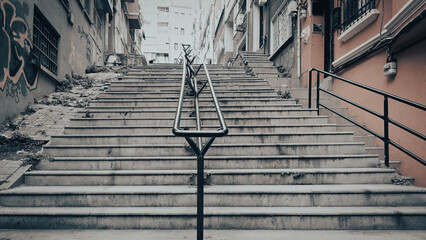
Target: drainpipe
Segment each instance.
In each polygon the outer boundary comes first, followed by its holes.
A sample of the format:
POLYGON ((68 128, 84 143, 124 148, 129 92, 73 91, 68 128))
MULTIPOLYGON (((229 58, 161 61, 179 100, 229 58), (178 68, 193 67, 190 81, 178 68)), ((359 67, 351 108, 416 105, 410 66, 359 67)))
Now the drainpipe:
POLYGON ((297 57, 297 75, 300 80, 301 76, 301 41, 300 37, 301 31, 301 25, 300 12, 301 0, 298 0, 298 4, 297 19, 297 37, 296 35, 297 43, 297 47, 296 51, 297 57))

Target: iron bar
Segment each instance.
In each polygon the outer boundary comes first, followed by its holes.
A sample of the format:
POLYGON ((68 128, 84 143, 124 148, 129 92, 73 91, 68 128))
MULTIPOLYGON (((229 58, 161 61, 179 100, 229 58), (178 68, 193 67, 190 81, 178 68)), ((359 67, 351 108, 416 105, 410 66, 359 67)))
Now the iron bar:
POLYGON ((201 154, 197 156, 197 240, 203 240, 203 236, 204 224, 203 220, 204 218, 204 165, 204 156, 205 155, 201 154))
POLYGON ((390 157, 389 149, 390 145, 395 147, 412 158, 424 165, 426 165, 426 161, 390 139, 389 130, 389 123, 390 123, 411 134, 424 140, 426 139, 425 135, 414 130, 394 120, 389 117, 389 99, 397 101, 424 111, 426 111, 426 106, 392 94, 367 86, 322 70, 313 67, 309 72, 308 108, 312 108, 312 72, 317 71, 317 108, 318 114, 320 106, 328 110, 377 137, 384 142, 385 165, 389 167, 390 157), (329 91, 320 88, 319 79, 319 75, 321 72, 325 76, 329 76, 342 81, 369 91, 384 96, 383 115, 376 112, 329 91), (384 131, 383 136, 351 119, 320 103, 319 98, 319 92, 322 91, 361 109, 383 120, 384 131))
POLYGON ((385 164, 388 168, 389 166, 389 128, 388 109, 388 97, 386 96, 384 96, 384 116, 383 120, 384 124, 384 158, 385 164))
POLYGON ((315 68, 313 68, 310 70, 319 72, 327 75, 350 84, 364 89, 381 95, 383 96, 387 96, 392 99, 420 109, 426 111, 426 106, 409 100, 389 93, 373 88, 363 84, 358 83, 353 81, 325 71, 315 68))
POLYGON ((312 68, 309 72, 309 80, 308 95, 308 108, 311 108, 312 106, 312 73, 313 69, 312 68))
POLYGON ((320 100, 319 98, 320 94, 319 96, 320 82, 320 74, 321 73, 317 72, 317 84, 316 82, 317 87, 316 98, 317 114, 319 117, 319 112, 320 100))
POLYGON ((389 143, 393 146, 400 150, 412 158, 416 160, 422 164, 426 166, 426 161, 421 158, 418 156, 414 154, 405 148, 403 147, 391 140, 389 140, 389 143))
POLYGON ((321 106, 339 116, 350 122, 366 131, 377 137, 383 141, 384 137, 372 130, 371 130, 355 121, 349 118, 344 116, 336 111, 322 104, 320 104, 321 106))
POLYGON ((384 117, 384 116, 368 108, 362 106, 352 101, 346 99, 329 91, 322 89, 319 90, 323 92, 324 92, 337 98, 348 103, 361 109, 370 113, 371 114, 383 119, 384 117))
POLYGON ((414 130, 403 125, 388 117, 388 121, 396 126, 397 126, 402 129, 422 139, 422 140, 426 140, 426 136, 414 130))

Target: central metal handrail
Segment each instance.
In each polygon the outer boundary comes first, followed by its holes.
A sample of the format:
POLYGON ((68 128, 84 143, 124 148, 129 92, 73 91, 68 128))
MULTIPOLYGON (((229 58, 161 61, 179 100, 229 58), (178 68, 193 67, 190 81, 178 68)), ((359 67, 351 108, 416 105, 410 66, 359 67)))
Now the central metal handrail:
POLYGON ((186 140, 197 156, 197 240, 203 240, 203 223, 204 213, 203 209, 204 205, 204 156, 214 141, 216 137, 221 137, 228 134, 228 129, 219 105, 206 65, 196 52, 191 49, 189 45, 182 44, 184 56, 183 61, 183 66, 182 81, 176 115, 172 131, 175 136, 185 137, 186 140), (199 106, 199 95, 208 83, 220 125, 220 130, 212 131, 201 130, 201 126, 199 106), (191 89, 194 94, 194 104, 196 120, 196 130, 187 130, 180 127, 181 118, 186 84, 191 89), (207 79, 207 81, 198 89, 196 76, 197 76, 203 66, 207 79), (192 64, 197 57, 202 62, 195 71, 192 64), (201 137, 211 138, 203 146, 201 137), (191 138, 196 136, 197 140, 197 143, 191 138), (190 53, 194 53, 193 57, 190 53))

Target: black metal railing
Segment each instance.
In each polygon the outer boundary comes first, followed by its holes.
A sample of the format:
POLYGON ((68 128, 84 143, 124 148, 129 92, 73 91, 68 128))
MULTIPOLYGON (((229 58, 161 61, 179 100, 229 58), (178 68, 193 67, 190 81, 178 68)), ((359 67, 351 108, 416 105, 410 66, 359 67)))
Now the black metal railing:
POLYGON ((183 71, 181 88, 174 125, 172 131, 175 136, 185 137, 186 140, 197 156, 197 240, 203 240, 204 196, 204 156, 214 141, 216 137, 221 137, 228 134, 228 130, 217 99, 208 71, 207 67, 203 61, 190 47, 189 45, 182 45, 184 54, 183 61, 183 71), (219 131, 210 131, 202 130, 201 126, 199 104, 199 95, 208 84, 210 91, 220 125, 219 131), (194 103, 196 122, 196 130, 187 130, 180 127, 181 116, 182 114, 183 102, 185 95, 185 86, 188 86, 192 90, 194 97, 194 103), (197 85, 197 76, 202 67, 204 70, 207 80, 199 89, 197 85), (197 57, 203 62, 198 66, 196 70, 193 68, 192 64, 197 57), (203 146, 202 137, 209 138, 203 146), (194 137, 198 139, 195 142, 192 138, 194 137))
POLYGON ((360 19, 365 15, 371 10, 375 8, 375 0, 341 0, 340 5, 341 3, 342 11, 342 18, 343 20, 341 25, 340 26, 340 33, 344 32, 346 30, 360 19))
POLYGON ((426 111, 426 106, 400 97, 362 84, 353 81, 319 69, 314 68, 309 71, 309 88, 308 95, 309 93, 308 107, 312 108, 312 71, 317 71, 317 79, 316 85, 317 89, 316 94, 316 105, 318 115, 320 106, 343 118, 366 131, 370 133, 384 142, 384 149, 385 165, 389 168, 389 148, 391 144, 393 146, 424 165, 426 165, 426 161, 390 139, 389 134, 389 125, 392 124, 409 133, 423 140, 426 140, 426 136, 394 120, 389 117, 389 98, 396 101, 421 110, 426 111), (383 115, 366 107, 360 105, 343 97, 324 89, 320 88, 320 74, 322 74, 326 77, 332 77, 336 80, 339 80, 380 95, 384 96, 383 109, 383 115), (355 121, 320 103, 320 92, 326 93, 341 100, 365 111, 383 120, 384 131, 383 135, 381 135, 375 131, 362 125, 355 121))

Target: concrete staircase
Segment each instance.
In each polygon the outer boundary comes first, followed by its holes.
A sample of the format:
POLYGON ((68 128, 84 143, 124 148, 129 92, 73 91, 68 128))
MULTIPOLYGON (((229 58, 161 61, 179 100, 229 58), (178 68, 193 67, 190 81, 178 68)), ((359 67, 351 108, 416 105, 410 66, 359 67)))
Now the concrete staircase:
MULTIPOLYGON (((356 230, 397 229, 426 229, 426 189, 410 186, 391 185, 391 180, 398 176, 394 169, 376 168, 379 156, 366 153, 364 143, 355 141, 352 132, 337 131, 336 124, 329 124, 326 116, 316 116, 316 111, 304 109, 292 99, 281 99, 265 80, 245 75, 244 68, 209 65, 209 71, 230 131, 229 136, 216 139, 206 156, 205 227, 209 229, 336 229, 356 230)), ((54 161, 39 163, 38 168, 25 174, 25 184, 17 188, 0 192, 0 228, 84 228, 191 229, 196 228, 196 158, 182 138, 174 137, 171 131, 177 103, 182 72, 180 65, 154 65, 134 69, 121 79, 112 82, 107 91, 74 119, 63 136, 54 136, 50 144, 44 148, 44 153, 54 156, 54 161)), ((202 125, 214 130, 219 126, 208 90, 201 94, 202 125)), ((184 102, 185 114, 181 125, 194 128, 195 122, 192 112, 192 101, 190 97, 184 102)))

